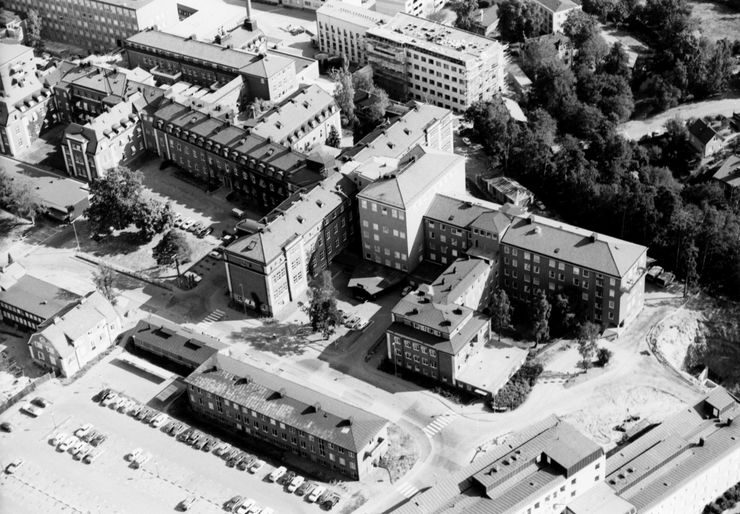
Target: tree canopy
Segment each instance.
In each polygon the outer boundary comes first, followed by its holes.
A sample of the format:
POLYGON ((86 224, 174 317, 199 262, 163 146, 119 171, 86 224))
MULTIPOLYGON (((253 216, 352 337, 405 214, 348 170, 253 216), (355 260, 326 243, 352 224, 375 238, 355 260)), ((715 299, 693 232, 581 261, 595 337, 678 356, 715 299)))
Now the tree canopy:
POLYGON ((479 9, 477 0, 459 0, 451 5, 452 11, 456 13, 455 26, 463 30, 472 31, 476 20, 475 19, 479 9))
POLYGON ((308 314, 310 323, 314 332, 320 332, 327 338, 334 333, 336 326, 340 324, 341 320, 336 299, 337 294, 331 279, 331 275, 329 271, 325 271, 316 277, 310 286, 308 293, 309 297, 308 314))
POLYGON ((161 266, 165 265, 169 266, 173 265, 177 266, 179 276, 179 265, 190 261, 192 251, 184 233, 176 229, 167 231, 162 238, 152 250, 152 254, 157 264, 161 266))
POLYGON ((530 0, 504 0, 498 5, 499 31, 502 39, 511 43, 522 42, 529 38, 537 36, 543 33, 545 25, 544 16, 541 11, 534 6, 530 0))

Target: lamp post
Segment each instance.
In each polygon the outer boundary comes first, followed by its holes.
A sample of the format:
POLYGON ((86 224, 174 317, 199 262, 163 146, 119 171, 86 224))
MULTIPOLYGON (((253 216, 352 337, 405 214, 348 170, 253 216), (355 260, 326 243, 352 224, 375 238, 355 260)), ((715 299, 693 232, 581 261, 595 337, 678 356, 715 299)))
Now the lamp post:
POLYGON ((241 294, 241 299, 243 307, 244 312, 245 316, 247 313, 246 308, 246 304, 244 292, 243 285, 241 282, 239 285, 240 286, 241 294))
POLYGON ((75 221, 73 218, 71 221, 71 225, 72 225, 75 237, 76 242, 76 246, 78 253, 80 250, 80 246, 77 232, 76 231, 75 221))

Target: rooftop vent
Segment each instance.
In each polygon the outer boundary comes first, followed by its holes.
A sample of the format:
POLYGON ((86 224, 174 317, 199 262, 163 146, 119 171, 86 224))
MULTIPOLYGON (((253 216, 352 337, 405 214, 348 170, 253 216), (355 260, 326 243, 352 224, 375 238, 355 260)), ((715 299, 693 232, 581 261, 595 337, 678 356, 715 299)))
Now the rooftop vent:
POLYGON ((321 412, 321 404, 318 402, 316 402, 313 406, 315 412, 321 412))
POLYGON ((456 308, 451 312, 456 315, 462 315, 463 313, 462 309, 458 308, 456 308))

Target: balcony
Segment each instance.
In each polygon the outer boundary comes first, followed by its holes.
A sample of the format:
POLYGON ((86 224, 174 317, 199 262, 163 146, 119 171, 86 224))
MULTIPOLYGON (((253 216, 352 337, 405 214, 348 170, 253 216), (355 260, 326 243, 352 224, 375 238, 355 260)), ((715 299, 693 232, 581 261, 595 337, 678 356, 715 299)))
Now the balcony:
POLYGON ((150 73, 159 79, 164 81, 173 83, 179 81, 182 76, 182 72, 179 71, 175 72, 171 72, 162 68, 161 70, 159 66, 156 66, 150 70, 150 73))

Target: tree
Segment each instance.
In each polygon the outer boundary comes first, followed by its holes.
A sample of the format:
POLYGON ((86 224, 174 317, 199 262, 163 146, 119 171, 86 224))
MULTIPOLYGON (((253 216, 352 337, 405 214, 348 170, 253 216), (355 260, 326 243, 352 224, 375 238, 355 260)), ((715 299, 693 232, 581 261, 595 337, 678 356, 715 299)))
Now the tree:
POLYGON ((22 182, 15 182, 5 171, 0 169, 0 207, 5 209, 22 218, 30 220, 31 224, 35 224, 35 218, 45 210, 38 203, 31 187, 28 183, 22 182))
POLYGON ((683 263, 682 270, 684 278, 684 297, 686 297, 692 290, 698 279, 697 266, 698 249, 692 239, 687 245, 687 246, 683 253, 683 263))
POLYGON ((185 263, 189 261, 191 257, 191 249, 182 231, 173 229, 166 232, 159 242, 152 250, 152 255, 158 265, 176 265, 178 277, 180 275, 180 271, 179 267, 181 263, 185 263))
POLYGON ((530 98, 532 106, 541 106, 557 119, 564 117, 577 103, 575 87, 576 81, 572 71, 559 61, 547 62, 536 69, 533 80, 530 98))
POLYGON ((93 182, 90 187, 91 196, 90 205, 85 212, 94 233, 106 232, 111 228, 118 230, 122 230, 128 227, 134 221, 137 208, 142 201, 142 176, 140 172, 131 170, 122 166, 118 166, 107 171, 105 176, 93 182))
POLYGON ((43 41, 41 36, 42 26, 42 19, 38 12, 34 9, 30 9, 27 11, 26 26, 26 43, 32 47, 39 50, 43 48, 43 41))
POLYGON ((93 276, 93 281, 97 289, 111 304, 115 305, 117 302, 114 286, 116 281, 116 276, 115 271, 111 267, 101 263, 93 276))
POLYGON ((537 295, 533 297, 530 303, 530 314, 533 336, 537 345, 549 339, 549 321, 551 310, 551 306, 544 291, 540 291, 537 295))
POLYGON ((492 316, 491 318, 494 330, 498 333, 498 340, 501 341, 501 331, 508 329, 511 325, 511 320, 512 308, 507 294, 504 289, 498 288, 493 295, 491 306, 492 316))
POLYGON ((535 74, 537 69, 546 63, 551 63, 560 61, 559 53, 552 39, 547 38, 543 39, 537 38, 533 38, 525 41, 522 48, 521 55, 521 65, 524 72, 531 76, 535 74))
POLYGON ((271 109, 275 105, 271 101, 260 98, 255 98, 249 105, 248 110, 251 112, 252 118, 257 118, 267 111, 271 109))
POLYGON ((314 332, 321 331, 325 338, 327 338, 334 333, 336 327, 341 321, 336 299, 337 293, 332 283, 330 271, 325 271, 314 280, 310 286, 308 291, 309 299, 308 314, 311 325, 314 332))
POLYGON ((597 340, 600 334, 600 327, 594 323, 588 321, 580 325, 577 340, 579 346, 578 351, 582 358, 584 368, 587 369, 591 367, 592 361, 597 349, 597 340))
POLYGON ((340 148, 341 144, 341 137, 335 125, 331 125, 331 127, 325 143, 328 147, 329 146, 336 148, 340 148))
POLYGON ((563 32, 573 43, 576 49, 581 49, 589 40, 600 37, 598 27, 598 23, 595 17, 581 10, 572 10, 568 15, 563 25, 563 32))
POLYGON ((330 76, 336 84, 334 92, 334 98, 342 113, 348 125, 354 124, 356 120, 354 99, 355 91, 352 74, 349 69, 346 63, 343 67, 332 69, 330 76))
POLYGON ((501 97, 497 96, 486 102, 475 102, 465 113, 465 119, 473 123, 473 130, 486 151, 493 159, 495 167, 501 166, 504 173, 508 172, 509 157, 511 150, 516 143, 521 126, 519 122, 513 120, 501 97))
POLYGON ((478 4, 477 0, 459 0, 450 7, 456 15, 455 26, 460 29, 470 31, 473 29, 476 20, 475 19, 478 12, 478 4))
POLYGON ((629 64, 629 57, 620 41, 614 43, 608 53, 604 58, 601 65, 601 71, 609 74, 623 76, 626 80, 631 80, 632 71, 629 64))
POLYGON ((538 36, 542 33, 545 25, 543 13, 533 5, 530 0, 503 0, 498 7, 499 25, 498 25, 501 38, 508 42, 512 43, 525 41, 527 38, 538 36))
POLYGON ((140 201, 135 207, 133 218, 133 222, 139 230, 140 237, 146 242, 150 241, 157 234, 162 232, 172 225, 174 219, 170 203, 163 204, 156 200, 149 199, 140 201))
POLYGON ((600 347, 596 354, 596 362, 597 366, 604 368, 610 361, 613 354, 612 351, 604 347, 600 347))
POLYGON ((371 93, 372 104, 368 108, 368 120, 370 124, 377 125, 384 119, 387 109, 390 104, 389 98, 386 92, 382 88, 374 87, 371 93))

